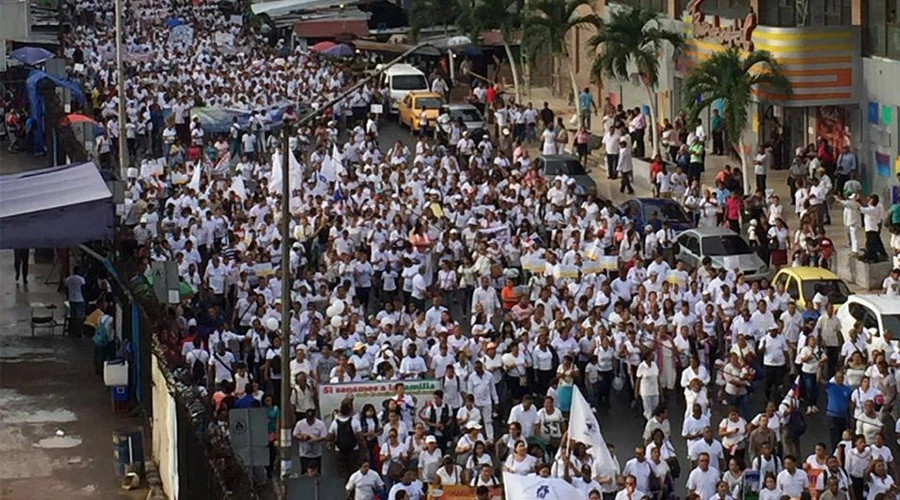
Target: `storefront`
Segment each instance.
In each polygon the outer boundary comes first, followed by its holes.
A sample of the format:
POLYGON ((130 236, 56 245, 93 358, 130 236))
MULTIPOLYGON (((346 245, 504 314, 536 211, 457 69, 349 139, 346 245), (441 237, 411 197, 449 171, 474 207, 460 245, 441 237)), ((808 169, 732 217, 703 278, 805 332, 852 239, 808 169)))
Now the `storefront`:
POLYGON ((857 148, 860 140, 861 116, 859 105, 862 79, 860 31, 857 27, 843 26, 788 28, 757 26, 755 15, 749 14, 745 19, 729 20, 700 14, 699 7, 685 14, 684 22, 686 43, 683 61, 678 62, 673 83, 673 95, 681 96, 681 83, 693 67, 726 47, 735 47, 743 51, 764 50, 771 52, 782 66, 783 71, 792 84, 793 94, 789 96, 775 95, 760 89, 750 114, 751 120, 744 137, 746 148, 752 152, 760 142, 770 144, 776 151, 776 160, 786 166, 790 161, 794 149, 824 138, 835 148, 847 144, 857 148))

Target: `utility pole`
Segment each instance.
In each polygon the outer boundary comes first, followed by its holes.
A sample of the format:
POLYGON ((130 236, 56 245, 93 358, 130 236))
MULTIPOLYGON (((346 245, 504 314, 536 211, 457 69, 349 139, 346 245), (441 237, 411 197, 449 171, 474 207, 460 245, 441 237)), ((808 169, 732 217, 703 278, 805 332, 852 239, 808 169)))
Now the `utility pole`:
POLYGON ((126 109, 125 80, 123 66, 122 43, 122 18, 124 14, 122 7, 122 0, 115 0, 115 18, 116 46, 116 63, 118 92, 118 122, 119 126, 118 151, 121 179, 126 179, 126 170, 128 166, 126 146, 126 119, 127 121, 126 109))
POLYGON ((293 120, 285 116, 281 130, 282 136, 281 150, 282 164, 282 172, 281 249, 281 282, 282 290, 281 329, 282 333, 281 360, 281 410, 280 414, 281 424, 280 444, 281 460, 281 469, 283 481, 283 499, 287 499, 287 486, 286 475, 291 471, 292 427, 293 423, 288 408, 292 383, 290 379, 290 348, 291 344, 290 331, 292 307, 291 293, 292 283, 292 276, 290 266, 290 184, 289 139, 293 125, 293 120))
POLYGON ((287 477, 291 471, 292 423, 291 413, 287 411, 292 381, 290 379, 290 325, 292 276, 290 270, 290 185, 289 138, 293 129, 301 127, 314 120, 339 102, 378 77, 389 68, 403 61, 417 50, 427 46, 432 46, 432 42, 423 42, 409 49, 348 89, 315 110, 308 113, 298 120, 285 116, 281 130, 282 134, 281 154, 282 158, 282 214, 280 222, 281 244, 282 253, 280 274, 282 290, 282 311, 281 326, 282 334, 281 363, 282 382, 281 391, 280 442, 282 485, 282 499, 288 499, 287 477))

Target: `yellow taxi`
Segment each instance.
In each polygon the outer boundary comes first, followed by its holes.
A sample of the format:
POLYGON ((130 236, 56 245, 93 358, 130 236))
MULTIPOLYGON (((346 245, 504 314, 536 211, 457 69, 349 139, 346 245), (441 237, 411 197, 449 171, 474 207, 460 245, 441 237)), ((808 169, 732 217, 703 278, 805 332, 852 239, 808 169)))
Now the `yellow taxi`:
POLYGON ((776 287, 783 286, 788 294, 793 299, 800 310, 804 310, 808 301, 812 301, 817 293, 821 293, 826 296, 831 304, 839 305, 846 302, 851 292, 845 283, 832 272, 826 269, 815 267, 785 267, 778 271, 771 283, 776 287))
POLYGON ((414 133, 420 130, 420 121, 422 109, 424 108, 428 121, 429 126, 434 127, 439 114, 440 107, 443 103, 443 98, 441 94, 430 92, 409 92, 397 105, 400 123, 409 127, 414 133))

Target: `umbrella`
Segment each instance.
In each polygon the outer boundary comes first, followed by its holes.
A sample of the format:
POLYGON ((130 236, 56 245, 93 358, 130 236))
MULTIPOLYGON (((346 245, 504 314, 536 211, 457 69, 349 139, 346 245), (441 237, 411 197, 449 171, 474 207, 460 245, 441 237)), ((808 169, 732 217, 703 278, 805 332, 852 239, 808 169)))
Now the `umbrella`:
POLYGON ((89 123, 93 125, 93 131, 94 137, 103 133, 105 129, 103 125, 89 117, 81 114, 71 114, 63 117, 58 124, 61 126, 70 126, 79 123, 89 123))
POLYGON ((310 48, 311 51, 322 52, 337 45, 333 42, 329 41, 323 41, 318 43, 317 43, 310 48))
POLYGON ((184 24, 185 23, 181 20, 173 17, 174 18, 170 18, 165 21, 165 26, 170 29, 184 24))
POLYGON ((339 44, 327 49, 321 52, 323 55, 331 57, 350 57, 355 54, 355 50, 348 45, 344 44, 339 44))
POLYGON ((42 63, 54 56, 52 52, 40 47, 22 47, 11 52, 10 57, 23 63, 23 64, 35 66, 42 63))

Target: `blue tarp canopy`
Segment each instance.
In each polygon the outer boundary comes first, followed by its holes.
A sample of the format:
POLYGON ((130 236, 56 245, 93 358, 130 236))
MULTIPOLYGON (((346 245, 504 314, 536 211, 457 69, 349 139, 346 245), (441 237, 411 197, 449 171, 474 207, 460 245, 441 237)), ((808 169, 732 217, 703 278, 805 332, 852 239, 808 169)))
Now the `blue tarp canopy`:
POLYGON ((113 233, 115 210, 111 193, 96 166, 89 162, 43 169, 0 177, 0 248, 45 248, 70 247, 90 241, 111 239, 113 233))
POLYGON ((37 65, 42 63, 53 57, 53 53, 41 47, 35 47, 27 46, 12 51, 10 54, 10 58, 31 66, 37 65))
MULTIPOLYGON (((190 112, 192 118, 198 118, 201 126, 205 132, 214 134, 227 133, 230 131, 234 118, 238 118, 238 124, 242 130, 248 129, 252 112, 250 111, 232 108, 218 107, 193 107, 190 112)), ((277 128, 281 126, 283 115, 289 104, 283 104, 263 110, 264 116, 264 122, 273 128, 277 128)))

